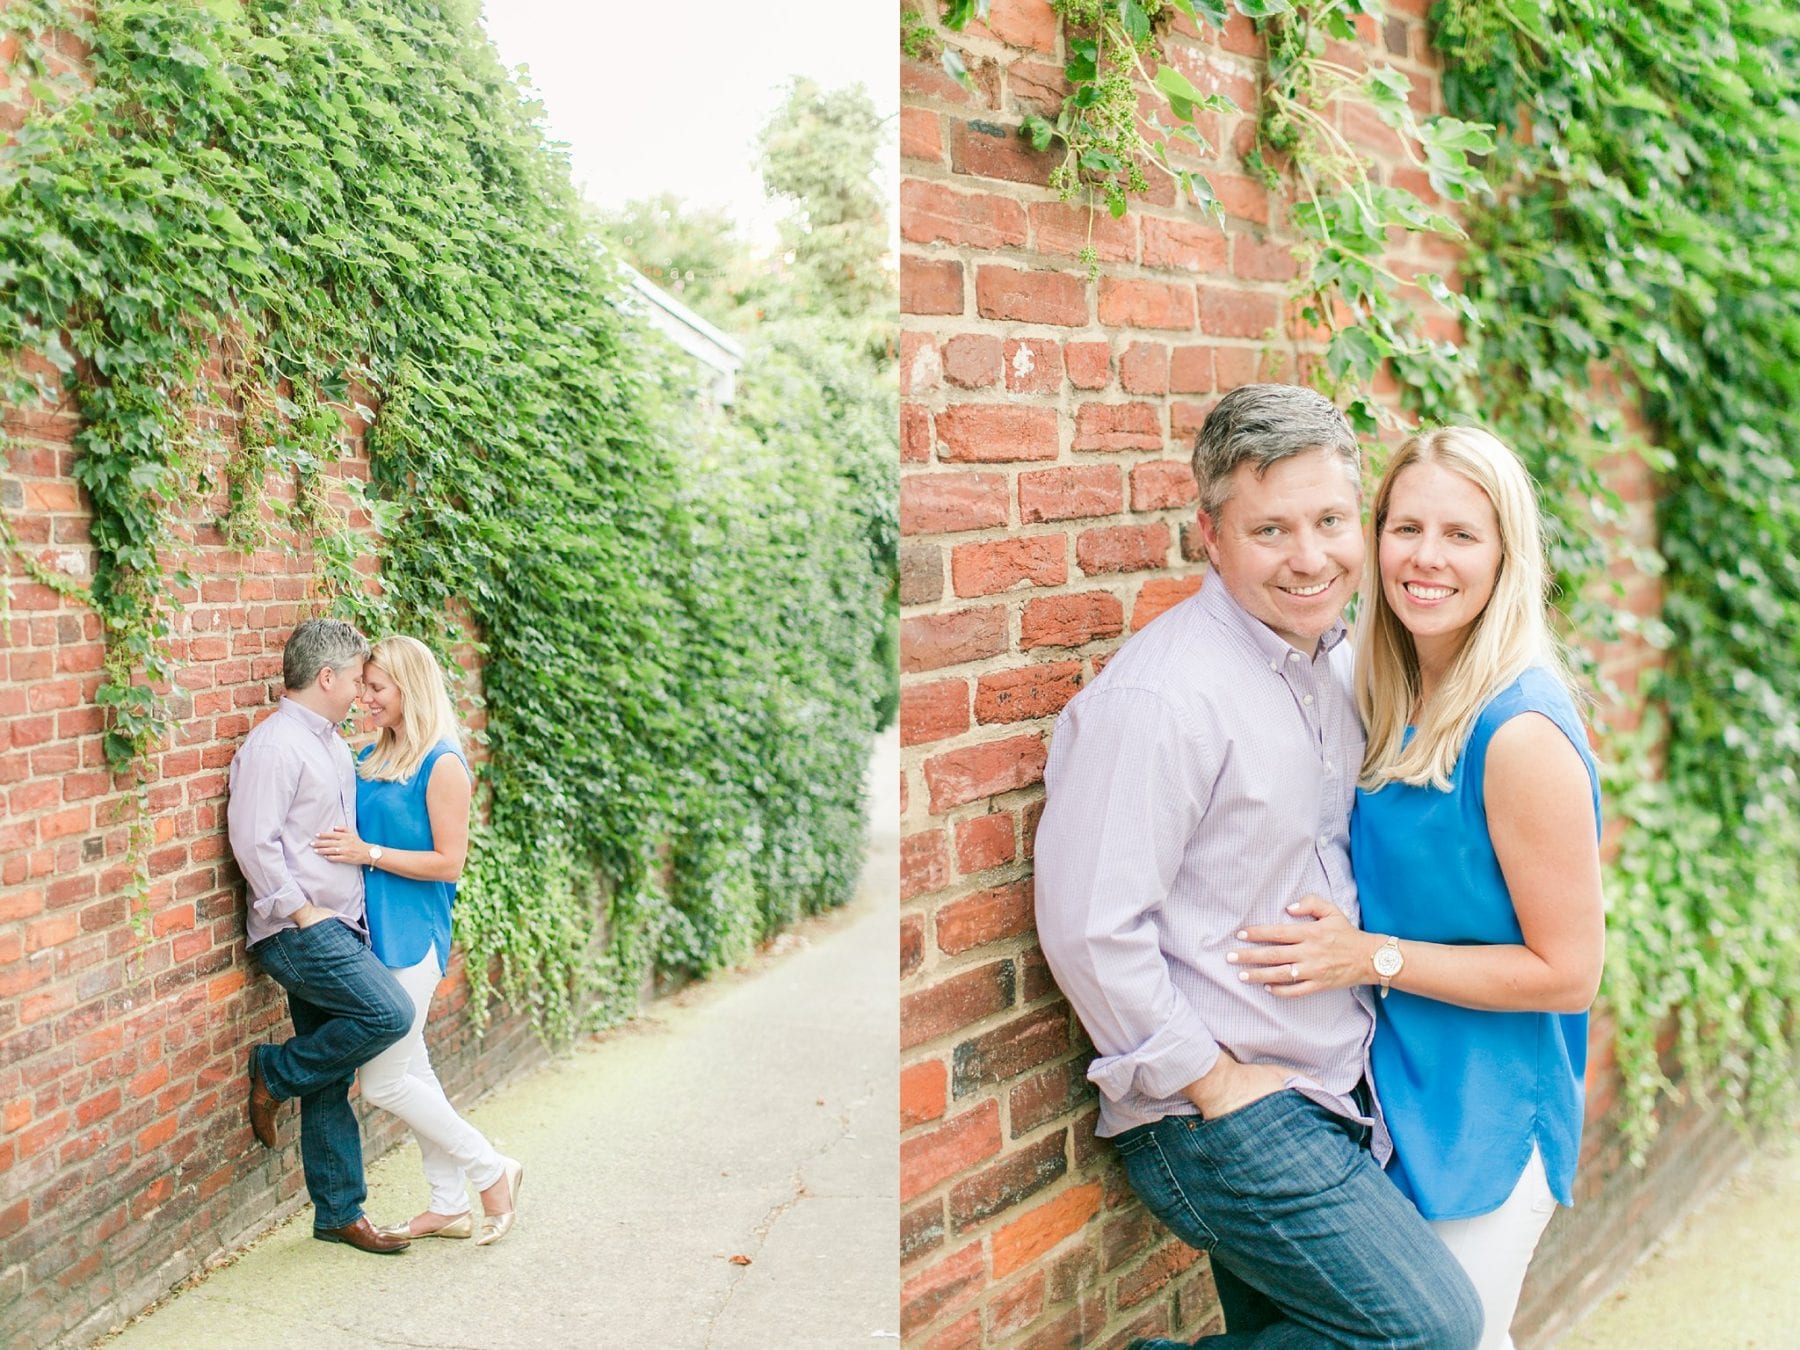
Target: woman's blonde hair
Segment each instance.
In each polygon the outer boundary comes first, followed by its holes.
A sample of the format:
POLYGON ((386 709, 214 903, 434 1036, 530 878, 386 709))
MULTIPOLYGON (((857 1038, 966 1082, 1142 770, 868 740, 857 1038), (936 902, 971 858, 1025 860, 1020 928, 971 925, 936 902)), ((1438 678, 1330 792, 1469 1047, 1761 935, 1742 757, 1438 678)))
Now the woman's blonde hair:
POLYGON ((396 635, 380 639, 373 645, 368 659, 391 677, 403 697, 399 726, 379 728, 371 752, 359 761, 359 774, 366 779, 390 781, 408 780, 418 771, 428 753, 444 739, 460 747, 460 726, 437 660, 425 644, 410 636, 396 635))
POLYGON ((1355 694, 1368 737, 1359 786, 1371 791, 1393 781, 1448 790, 1450 776, 1483 706, 1531 665, 1545 665, 1572 689, 1560 648, 1547 620, 1547 578, 1540 513, 1532 480, 1514 453, 1493 435, 1472 427, 1448 427, 1418 434, 1404 443, 1392 458, 1377 489, 1368 526, 1368 567, 1362 588, 1355 672, 1355 694), (1495 510, 1501 550, 1494 590, 1428 705, 1419 709, 1415 735, 1407 742, 1405 734, 1421 691, 1414 641, 1386 600, 1379 567, 1379 546, 1396 480, 1409 466, 1435 463, 1479 486, 1495 510))

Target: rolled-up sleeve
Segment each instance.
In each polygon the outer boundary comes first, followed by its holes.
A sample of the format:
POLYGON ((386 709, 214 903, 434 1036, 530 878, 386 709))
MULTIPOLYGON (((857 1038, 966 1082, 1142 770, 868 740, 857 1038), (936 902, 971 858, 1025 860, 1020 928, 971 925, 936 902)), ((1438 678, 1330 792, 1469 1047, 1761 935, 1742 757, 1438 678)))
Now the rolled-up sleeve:
POLYGON ((250 906, 268 922, 285 918, 307 903, 308 897, 288 868, 281 835, 298 784, 299 766, 281 746, 245 744, 234 757, 229 769, 228 838, 233 854, 247 881, 250 906))
POLYGON ((1215 773, 1213 748, 1151 690, 1123 688, 1094 692, 1066 708, 1056 731, 1046 771, 1046 805, 1036 838, 1036 917, 1040 943, 1053 973, 1099 1053, 1087 1075, 1107 1098, 1117 1101, 1134 1091, 1152 1099, 1169 1098, 1213 1068, 1220 1049, 1207 1024, 1173 983, 1156 921, 1207 806, 1215 773))

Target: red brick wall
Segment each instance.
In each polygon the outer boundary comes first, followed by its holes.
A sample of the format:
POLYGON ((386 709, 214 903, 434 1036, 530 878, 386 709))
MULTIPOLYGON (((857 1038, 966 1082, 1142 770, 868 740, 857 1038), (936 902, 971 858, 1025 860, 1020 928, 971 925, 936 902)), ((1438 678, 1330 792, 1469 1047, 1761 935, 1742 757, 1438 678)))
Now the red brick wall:
MULTIPOLYGON (((1220 394, 1253 379, 1292 379, 1312 348, 1287 330, 1287 288, 1295 274, 1281 200, 1246 176, 1235 152, 1247 146, 1262 47, 1239 17, 1221 34, 1172 33, 1169 57, 1202 89, 1228 92, 1248 116, 1206 131, 1223 152, 1204 167, 1229 216, 1222 230, 1166 193, 1115 221, 1060 202, 1045 186, 1055 158, 1032 152, 1016 131, 1025 114, 1054 111, 1062 54, 1057 23, 1044 0, 994 0, 988 22, 944 39, 963 52, 975 86, 966 90, 931 63, 902 63, 902 420, 902 1334, 919 1347, 1121 1345, 1134 1334, 1196 1335, 1219 1326, 1206 1263, 1159 1228, 1133 1200, 1106 1147, 1094 1141, 1095 1097, 1083 1074, 1092 1049, 1049 976, 1032 929, 1031 850, 1053 717, 1120 643, 1202 584, 1189 456, 1194 432, 1220 394), (1075 256, 1090 238, 1102 261, 1093 280, 1075 256)), ((1359 65, 1372 50, 1410 75, 1424 111, 1442 107, 1420 0, 1396 0, 1387 20, 1333 58, 1359 65)), ((1383 178, 1429 192, 1391 135, 1354 107, 1333 110, 1348 137, 1377 154, 1383 178)), ((1613 1168, 1604 1124, 1589 1139, 1588 1193, 1639 1183, 1613 1168)), ((1441 242, 1411 238, 1390 256, 1397 269, 1454 267, 1458 253, 1441 242)), ((1639 532, 1651 529, 1649 476, 1633 461, 1615 474, 1639 532)), ((1607 673, 1630 686, 1655 654, 1640 645, 1607 653, 1607 673)), ((1660 600, 1653 582, 1634 582, 1629 606, 1653 614, 1660 600)))
MULTIPOLYGON (((244 1116, 246 1047, 290 1034, 282 993, 243 953, 243 886, 224 837, 225 769, 245 734, 280 698, 280 647, 296 621, 318 611, 309 555, 274 548, 245 558, 224 547, 212 523, 224 508, 224 491, 193 509, 181 531, 196 588, 177 592, 175 735, 152 759, 150 891, 140 930, 129 911, 125 784, 106 770, 95 698, 102 652, 98 618, 11 567, 11 617, 0 623, 0 1131, 0 1343, 25 1345, 86 1344, 207 1262, 304 1203, 294 1110, 283 1112, 283 1148, 271 1154, 253 1141, 244 1116)), ((68 409, 6 409, 2 426, 11 444, 0 480, 0 502, 28 554, 83 581, 93 573, 86 499, 71 477, 76 419, 68 409)), ((542 1058, 543 1051, 522 1021, 501 1014, 477 1043, 463 1012, 468 994, 459 954, 430 1032, 439 1072, 460 1102, 542 1058)), ((394 1118, 374 1111, 364 1141, 372 1158, 403 1136, 394 1118)), ((347 435, 345 473, 365 475, 359 435, 347 435)), ((209 416, 230 448, 233 417, 209 416)))

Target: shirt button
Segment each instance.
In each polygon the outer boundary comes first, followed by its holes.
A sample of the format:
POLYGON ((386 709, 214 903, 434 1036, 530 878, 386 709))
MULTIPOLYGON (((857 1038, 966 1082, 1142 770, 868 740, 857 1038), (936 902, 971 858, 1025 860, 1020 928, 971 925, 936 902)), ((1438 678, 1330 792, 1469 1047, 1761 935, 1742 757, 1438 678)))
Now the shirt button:
POLYGON ((1321 848, 1328 848, 1331 842, 1328 836, 1321 835, 1318 839, 1318 843, 1321 848))
POLYGON ((1312 695, 1308 694, 1303 696, 1302 701, 1304 705, 1311 705, 1314 700, 1312 695))
POLYGON ((1279 660, 1271 660, 1270 665, 1271 670, 1274 671, 1279 672, 1280 668, 1280 664, 1279 660))
POLYGON ((1290 650, 1288 657, 1289 660, 1299 660, 1301 656, 1300 652, 1296 650, 1290 650))

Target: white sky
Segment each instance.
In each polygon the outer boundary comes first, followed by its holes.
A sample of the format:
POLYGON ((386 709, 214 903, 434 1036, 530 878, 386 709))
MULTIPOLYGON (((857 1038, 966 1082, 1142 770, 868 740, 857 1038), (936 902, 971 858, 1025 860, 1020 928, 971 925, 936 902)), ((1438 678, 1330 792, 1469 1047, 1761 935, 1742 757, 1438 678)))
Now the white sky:
MULTIPOLYGON (((829 7, 779 0, 666 0, 661 5, 628 0, 485 0, 483 21, 506 66, 525 65, 544 108, 550 138, 568 143, 573 180, 597 206, 614 207, 629 199, 669 190, 697 205, 724 208, 755 241, 772 242, 778 211, 766 204, 754 163, 754 135, 777 105, 788 77, 803 74, 832 89, 861 80, 882 116, 898 119, 898 28, 891 0, 840 0, 829 7)), ((897 193, 897 124, 890 119, 887 157, 892 195, 897 193)))

